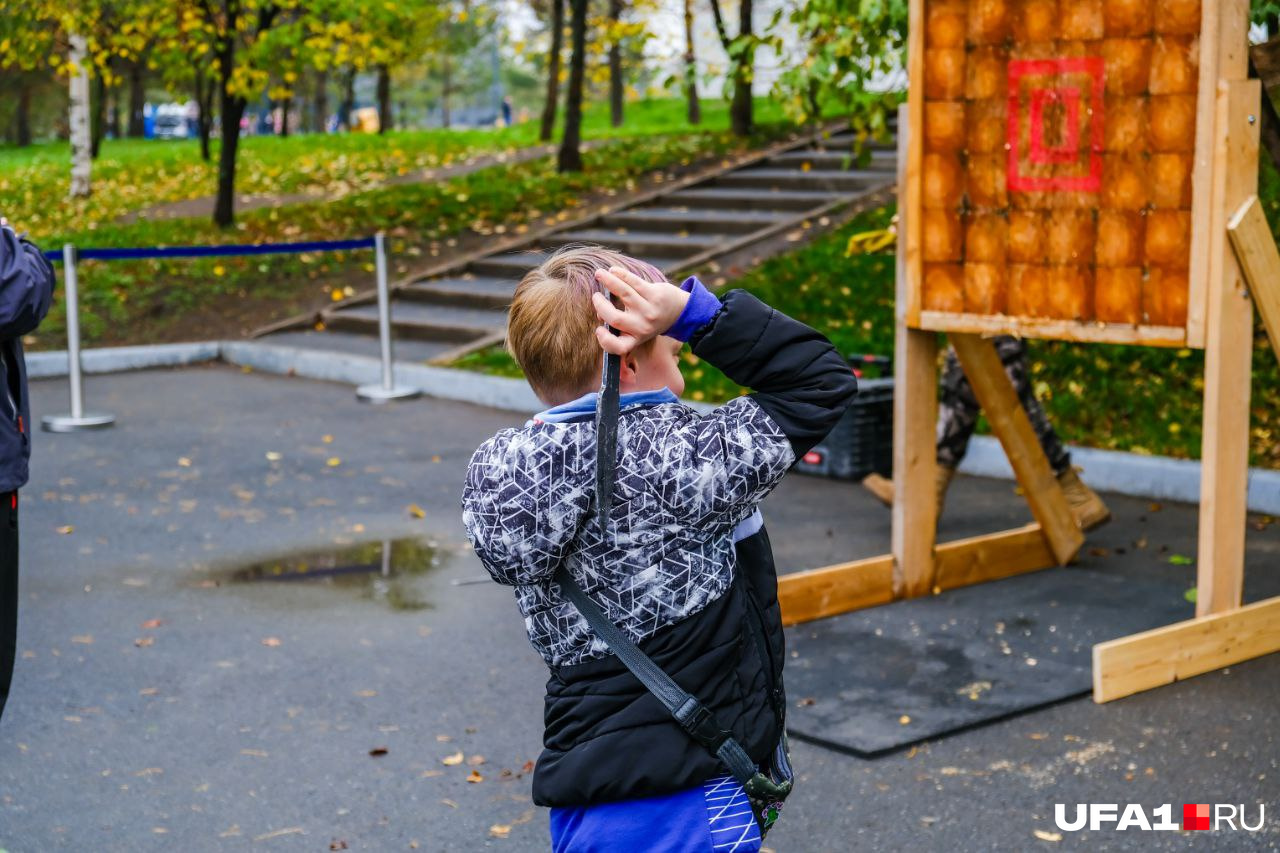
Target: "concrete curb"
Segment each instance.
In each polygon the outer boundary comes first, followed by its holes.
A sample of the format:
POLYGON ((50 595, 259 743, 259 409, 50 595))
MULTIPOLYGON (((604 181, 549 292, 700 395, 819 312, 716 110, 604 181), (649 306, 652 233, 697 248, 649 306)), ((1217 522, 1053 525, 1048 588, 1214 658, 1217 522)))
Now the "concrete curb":
MULTIPOLYGON (((221 346, 217 341, 119 347, 82 350, 81 361, 84 374, 101 374, 152 368, 183 366, 219 359, 221 346)), ((68 374, 68 355, 66 351, 28 353, 25 357, 29 378, 62 378, 68 374)))
MULTIPOLYGON (((85 373, 99 374, 141 369, 182 366, 217 360, 270 373, 357 385, 380 381, 379 360, 366 356, 325 352, 253 341, 204 342, 85 350, 82 354, 85 373)), ((1200 464, 1194 461, 1072 446, 1073 463, 1084 469, 1087 482, 1097 490, 1138 497, 1193 503, 1199 502, 1200 464)), ((457 369, 399 362, 395 367, 396 381, 421 388, 428 396, 529 414, 544 408, 524 380, 486 375, 457 369)), ((966 474, 1012 480, 1012 470, 996 438, 981 436, 974 438, 960 472, 966 474)), ((1248 510, 1280 516, 1280 471, 1250 468, 1249 475, 1248 510)), ((63 351, 27 355, 28 373, 33 380, 67 376, 67 354, 63 351)), ((713 408, 710 404, 685 401, 704 415, 713 408)))
MULTIPOLYGON (((1160 456, 1144 456, 1132 453, 1072 446, 1070 450, 1073 464, 1082 468, 1086 482, 1096 490, 1162 500, 1170 500, 1195 504, 1200 501, 1200 462, 1160 456)), ((959 469, 962 473, 1013 480, 1012 469, 997 439, 985 436, 972 438, 967 456, 959 469)), ((1249 468, 1248 507, 1250 511, 1271 514, 1280 514, 1280 471, 1249 468)))

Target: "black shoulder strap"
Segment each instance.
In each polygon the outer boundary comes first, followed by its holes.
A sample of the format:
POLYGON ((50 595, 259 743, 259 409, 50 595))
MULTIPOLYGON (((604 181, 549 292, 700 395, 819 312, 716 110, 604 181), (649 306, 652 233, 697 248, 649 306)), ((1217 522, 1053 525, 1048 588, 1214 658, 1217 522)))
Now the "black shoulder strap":
POLYGON ((696 698, 683 689, 610 620, 585 593, 562 562, 554 576, 567 599, 574 604, 592 629, 619 659, 653 695, 659 699, 689 736, 722 761, 738 781, 745 785, 759 773, 756 765, 729 731, 722 728, 710 710, 696 698))

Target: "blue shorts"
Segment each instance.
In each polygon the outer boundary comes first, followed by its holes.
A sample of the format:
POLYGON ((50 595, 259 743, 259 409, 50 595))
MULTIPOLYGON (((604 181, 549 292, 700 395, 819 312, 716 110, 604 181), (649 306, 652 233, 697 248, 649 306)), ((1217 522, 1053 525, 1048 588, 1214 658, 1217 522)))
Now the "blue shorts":
POLYGON ((731 775, 709 780, 700 787, 660 796, 580 807, 553 808, 549 819, 553 853, 726 853, 758 853, 761 847, 761 836, 743 788, 731 775))

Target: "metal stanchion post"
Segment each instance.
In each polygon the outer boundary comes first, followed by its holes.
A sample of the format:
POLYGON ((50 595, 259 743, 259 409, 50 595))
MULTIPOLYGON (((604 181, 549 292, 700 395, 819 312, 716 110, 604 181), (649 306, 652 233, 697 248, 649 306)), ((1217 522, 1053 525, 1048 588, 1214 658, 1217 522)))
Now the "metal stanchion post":
POLYGON ((381 383, 362 385, 357 388, 357 397, 361 402, 384 403, 397 399, 405 399, 420 396, 422 392, 417 388, 395 384, 393 369, 393 350, 391 332, 390 302, 388 288, 384 232, 378 232, 375 237, 378 313, 381 356, 381 383))
POLYGON ((72 244, 64 244, 63 255, 65 283, 66 321, 68 345, 69 377, 71 404, 70 415, 53 415, 42 417, 42 428, 49 432, 68 432, 109 427, 115 422, 114 416, 109 414, 87 414, 83 413, 82 372, 78 315, 77 262, 77 252, 72 244))

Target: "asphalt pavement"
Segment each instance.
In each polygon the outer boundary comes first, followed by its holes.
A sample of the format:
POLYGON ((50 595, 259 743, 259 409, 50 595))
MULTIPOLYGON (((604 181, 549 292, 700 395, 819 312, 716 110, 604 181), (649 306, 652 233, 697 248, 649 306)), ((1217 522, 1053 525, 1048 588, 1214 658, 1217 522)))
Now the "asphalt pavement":
MULTIPOLYGON (((544 666, 528 645, 510 591, 490 582, 465 542, 458 504, 463 472, 474 446, 497 429, 522 422, 521 414, 427 399, 378 408, 359 404, 346 386, 208 366, 88 378, 89 407, 116 413, 118 425, 99 433, 36 435, 31 484, 22 492, 22 610, 13 694, 0 726, 0 847, 8 851, 439 850, 545 850, 547 814, 530 803, 528 773, 540 745, 544 666), (409 537, 423 542, 406 568, 380 566, 377 543, 409 537)), ((930 850, 1260 850, 1280 847, 1280 654, 1103 706, 1077 698, 870 761, 794 742, 799 784, 767 846, 775 851, 930 850), (1243 804, 1250 823, 1263 803, 1266 824, 1260 832, 1062 831, 1054 826, 1055 803, 1139 803, 1146 808, 1202 802, 1243 804)), ((790 475, 762 507, 782 572, 884 552, 889 542, 889 513, 855 485, 790 475)), ((1176 557, 1195 554, 1195 508, 1109 497, 1117 520, 1090 538, 1080 565, 1123 575, 1194 584, 1194 568, 1176 557)), ((962 477, 952 488, 942 538, 993 530, 1030 519, 1011 483, 962 477)), ((1280 593, 1280 525, 1255 516, 1248 533, 1247 598, 1280 593)), ((33 416, 66 411, 65 380, 33 383, 33 416)))

